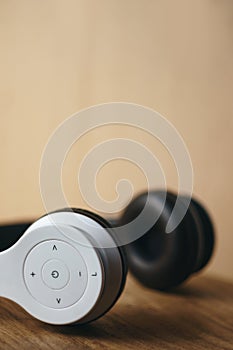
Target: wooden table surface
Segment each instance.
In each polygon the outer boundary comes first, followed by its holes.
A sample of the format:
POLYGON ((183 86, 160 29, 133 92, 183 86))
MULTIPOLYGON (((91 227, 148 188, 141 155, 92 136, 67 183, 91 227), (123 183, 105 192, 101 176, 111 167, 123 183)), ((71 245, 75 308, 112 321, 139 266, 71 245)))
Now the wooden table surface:
POLYGON ((8 300, 0 299, 0 306, 1 317, 0 326, 0 349, 94 349, 173 349, 189 349, 233 349, 233 284, 215 279, 211 277, 195 277, 179 289, 170 294, 151 291, 140 286, 129 277, 124 293, 112 311, 97 321, 85 326, 71 326, 61 327, 46 325, 32 318, 18 306, 8 300))

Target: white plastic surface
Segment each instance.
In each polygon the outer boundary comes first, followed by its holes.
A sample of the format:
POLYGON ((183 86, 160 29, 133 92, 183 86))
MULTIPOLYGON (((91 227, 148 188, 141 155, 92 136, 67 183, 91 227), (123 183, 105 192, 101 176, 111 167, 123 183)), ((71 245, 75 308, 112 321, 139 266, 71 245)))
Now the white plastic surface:
POLYGON ((29 313, 36 318, 44 322, 56 325, 63 325, 73 323, 85 323, 97 318, 112 306, 118 295, 122 285, 123 268, 121 256, 118 248, 113 249, 101 249, 109 243, 113 247, 114 241, 110 234, 95 220, 83 214, 63 211, 50 214, 41 218, 31 225, 20 239, 9 249, 0 253, 0 296, 13 300, 20 305, 29 313), (57 272, 63 275, 60 281, 55 282, 57 272), (32 275, 33 271, 36 275, 36 281, 32 275), (57 251, 54 247, 56 244, 57 251))
POLYGON ((13 300, 20 305, 33 316, 42 321, 53 324, 67 324, 79 321, 88 314, 96 304, 101 295, 104 282, 104 276, 102 268, 102 263, 98 253, 95 248, 90 248, 90 243, 82 232, 75 228, 68 225, 64 227, 51 225, 42 227, 27 231, 21 239, 12 247, 0 254, 0 266, 5 268, 0 270, 0 295, 13 300), (71 276, 70 281, 65 288, 57 291, 47 287, 42 279, 41 272, 41 268, 45 262, 51 258, 49 252, 50 240, 55 240, 58 245, 64 249, 64 244, 69 244, 69 249, 66 250, 62 257, 71 268, 70 274, 71 276), (71 241, 60 232, 65 230, 69 236, 79 237, 79 241, 89 245, 89 248, 71 241), (29 280, 29 277, 32 269, 40 276, 36 283, 29 280), (82 283, 79 279, 79 271, 83 272, 82 283), (75 271, 78 271, 77 284, 75 280, 75 271), (61 299, 60 303, 57 302, 56 298, 61 299), (75 248, 78 253, 73 254, 75 248), (66 243, 58 243, 59 240, 66 243), (85 260, 85 266, 82 261, 85 260), (78 254, 82 257, 81 260, 78 254))
MULTIPOLYGON (((45 283, 45 285, 52 289, 57 290, 64 288, 68 283, 70 280, 70 273, 69 269, 62 260, 54 259, 52 259, 48 261, 43 265, 41 274, 43 282, 45 283)), ((29 275, 33 277, 33 272, 29 275)), ((33 269, 30 270, 33 271, 33 269)))

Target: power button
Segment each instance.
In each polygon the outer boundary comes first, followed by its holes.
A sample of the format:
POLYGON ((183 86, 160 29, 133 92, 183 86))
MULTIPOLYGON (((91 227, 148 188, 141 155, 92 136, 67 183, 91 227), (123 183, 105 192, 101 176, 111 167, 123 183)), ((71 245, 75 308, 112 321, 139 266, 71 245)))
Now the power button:
POLYGON ((65 287, 69 281, 70 277, 70 274, 68 269, 66 265, 63 261, 56 259, 51 259, 44 264, 42 268, 42 278, 44 283, 49 287, 56 290, 61 289, 65 287))

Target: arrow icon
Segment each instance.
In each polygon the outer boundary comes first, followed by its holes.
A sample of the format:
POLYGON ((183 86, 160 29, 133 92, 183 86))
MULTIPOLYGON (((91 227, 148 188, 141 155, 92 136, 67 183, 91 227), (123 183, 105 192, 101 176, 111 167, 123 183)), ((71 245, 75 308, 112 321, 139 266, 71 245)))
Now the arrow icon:
POLYGON ((56 298, 57 303, 60 304, 61 300, 61 298, 56 298))
POLYGON ((97 276, 97 272, 96 272, 91 275, 92 276, 94 277, 97 276))
POLYGON ((52 250, 54 251, 55 249, 57 252, 57 248, 56 245, 54 245, 52 250))

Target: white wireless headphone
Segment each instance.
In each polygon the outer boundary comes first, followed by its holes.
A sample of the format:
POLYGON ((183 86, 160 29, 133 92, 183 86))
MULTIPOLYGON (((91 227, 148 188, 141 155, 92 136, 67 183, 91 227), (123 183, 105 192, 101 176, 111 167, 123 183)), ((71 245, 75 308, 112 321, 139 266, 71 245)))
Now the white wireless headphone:
MULTIPOLYGON (((203 268, 209 260, 212 254, 214 243, 214 232, 209 216, 202 206, 193 199, 184 218, 177 228, 169 236, 164 232, 177 196, 171 193, 167 193, 165 205, 159 218, 151 229, 139 239, 129 244, 125 247, 121 247, 113 229, 109 223, 97 215, 85 210, 66 209, 51 213, 42 217, 30 225, 26 224, 0 227, 0 296, 11 299, 21 306, 30 314, 41 321, 56 325, 62 325, 74 323, 82 324, 95 320, 107 312, 116 302, 124 288, 128 266, 135 277, 146 286, 156 289, 166 290, 181 283, 193 273, 203 268)), ((125 224, 137 217, 144 206, 147 198, 147 193, 143 193, 134 199, 125 210, 118 224, 125 224)), ((151 195, 149 206, 150 213, 159 213, 162 200, 161 191, 153 191, 151 195)))

